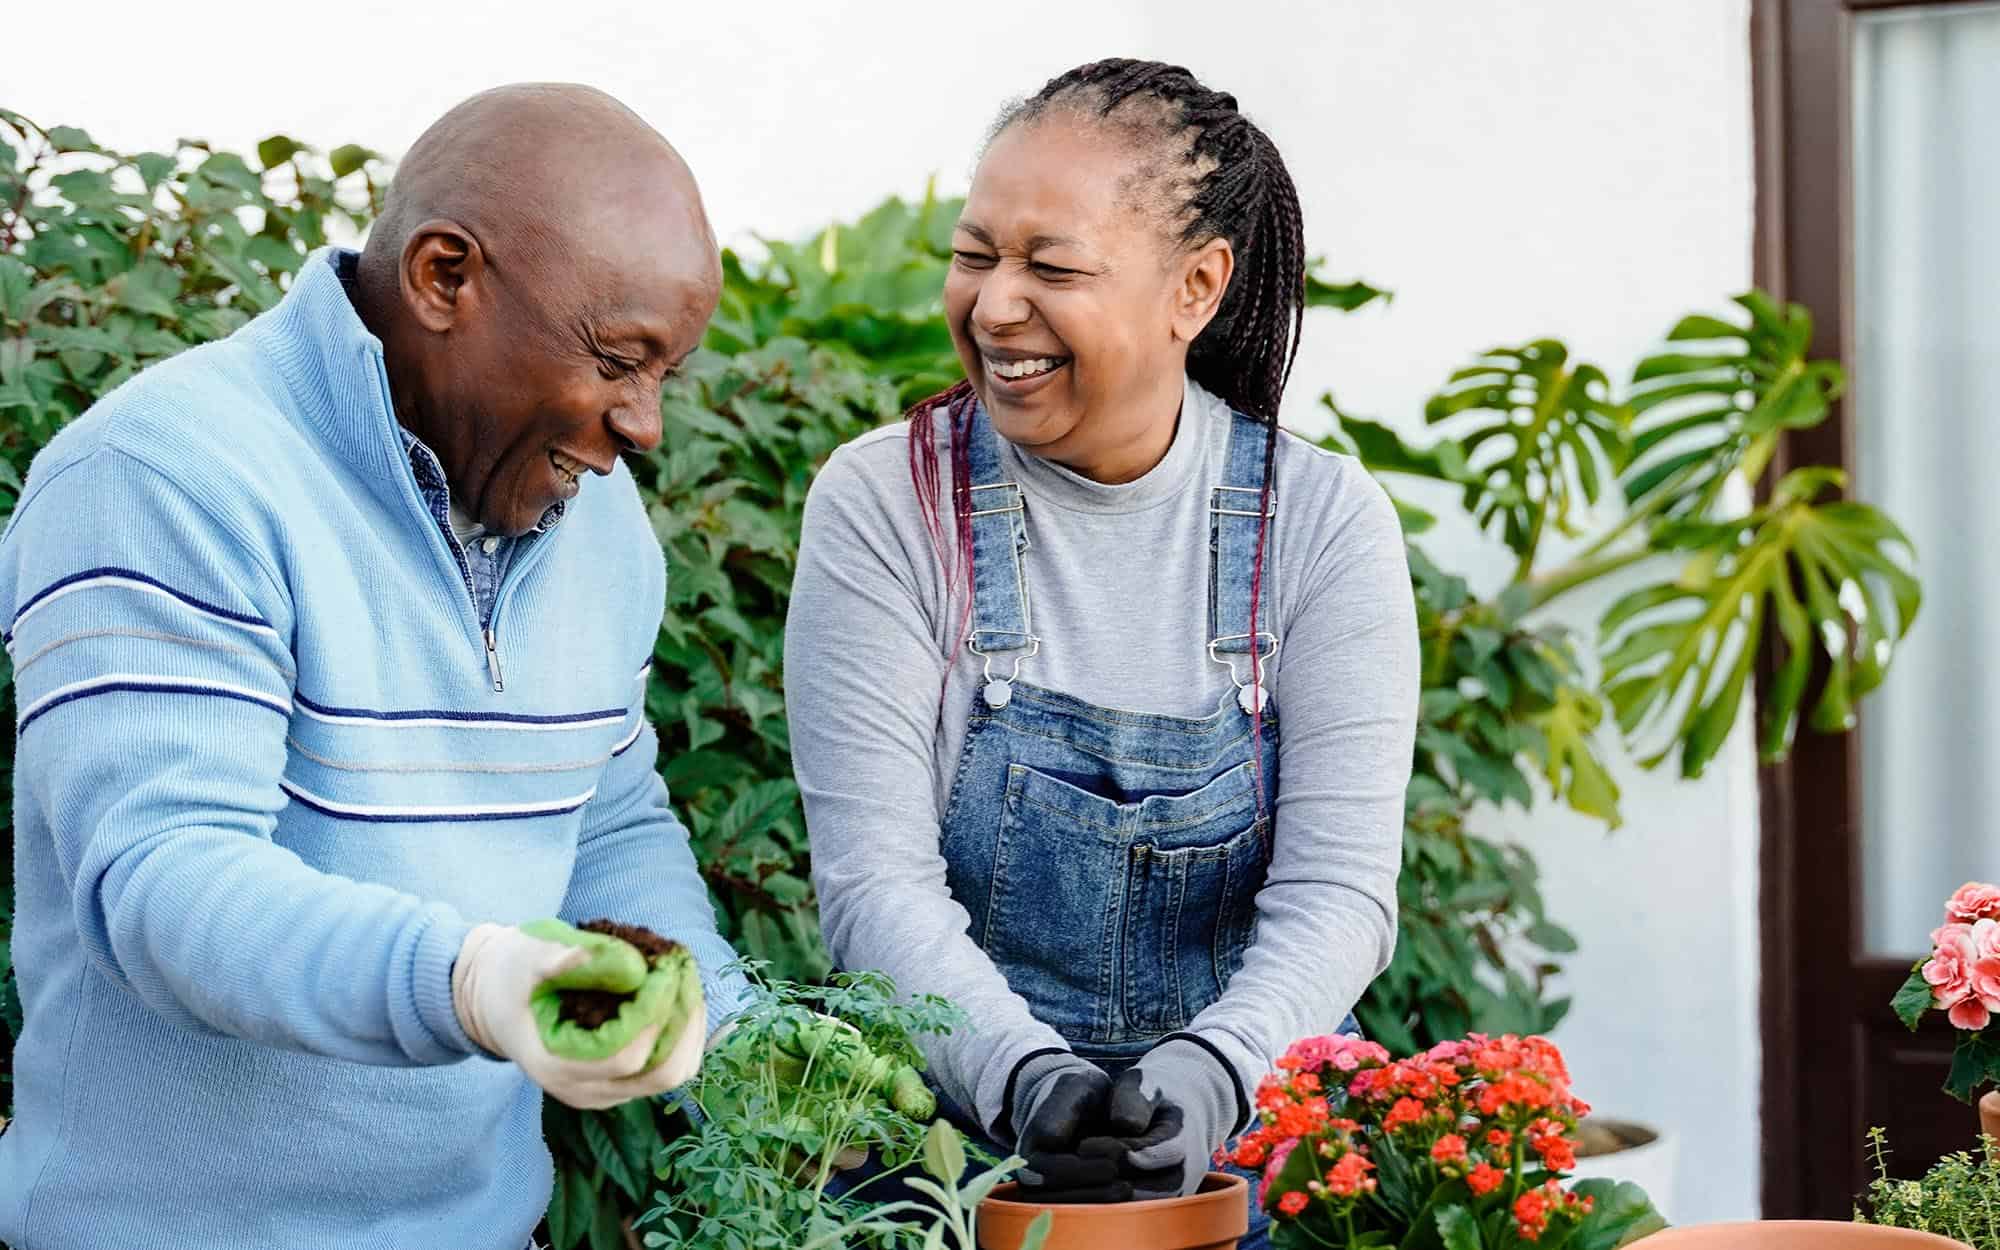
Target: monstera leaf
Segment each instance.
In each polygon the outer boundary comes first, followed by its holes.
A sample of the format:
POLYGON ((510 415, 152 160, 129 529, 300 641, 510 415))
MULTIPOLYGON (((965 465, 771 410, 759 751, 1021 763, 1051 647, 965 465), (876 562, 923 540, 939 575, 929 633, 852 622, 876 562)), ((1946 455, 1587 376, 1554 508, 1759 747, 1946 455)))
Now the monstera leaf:
POLYGON ((1602 620, 1604 684, 1621 728, 1628 736, 1678 716, 1665 747, 1643 762, 1650 768, 1679 748, 1683 775, 1696 777, 1713 757, 1732 725, 1755 667, 1767 621, 1774 623, 1785 653, 1765 700, 1760 748, 1766 760, 1782 756, 1793 741, 1814 654, 1826 660, 1826 678, 1809 715, 1814 729, 1842 731, 1854 722, 1853 701, 1880 682, 1897 642, 1906 634, 1920 606, 1920 587, 1907 568, 1913 555, 1903 531, 1876 509, 1853 501, 1815 502, 1822 493, 1845 483, 1838 469, 1810 468, 1789 473, 1775 485, 1768 504, 1735 521, 1670 523, 1654 533, 1654 548, 1690 553, 1677 580, 1632 591, 1613 604, 1602 620))
POLYGON ((1580 686, 1565 684, 1558 688, 1554 704, 1535 722, 1542 735, 1545 773, 1553 793, 1562 796, 1574 810, 1600 819, 1612 830, 1623 824, 1618 805, 1620 790, 1594 748, 1593 735, 1603 717, 1602 699, 1580 686))
POLYGON ((1520 348, 1491 350, 1480 362, 1453 374, 1446 390, 1429 400, 1425 419, 1432 424, 1463 418, 1458 425, 1470 428, 1457 439, 1472 473, 1464 492, 1464 505, 1483 528, 1494 528, 1527 567, 1549 522, 1565 535, 1575 535, 1574 515, 1599 498, 1604 480, 1622 470, 1627 457, 1628 410, 1612 400, 1604 373, 1594 365, 1570 362, 1566 347, 1552 340, 1539 340, 1520 348))
POLYGON ((1808 360, 1813 328, 1809 314, 1797 304, 1781 310, 1766 296, 1753 290, 1734 301, 1751 315, 1747 327, 1699 314, 1682 319, 1668 335, 1669 341, 1690 346, 1654 355, 1637 366, 1628 403, 1635 416, 1632 457, 1623 486, 1629 503, 1668 520, 1703 516, 1712 507, 1729 475, 1740 469, 1751 483, 1763 474, 1784 430, 1818 425, 1841 390, 1842 374, 1837 362, 1808 360))

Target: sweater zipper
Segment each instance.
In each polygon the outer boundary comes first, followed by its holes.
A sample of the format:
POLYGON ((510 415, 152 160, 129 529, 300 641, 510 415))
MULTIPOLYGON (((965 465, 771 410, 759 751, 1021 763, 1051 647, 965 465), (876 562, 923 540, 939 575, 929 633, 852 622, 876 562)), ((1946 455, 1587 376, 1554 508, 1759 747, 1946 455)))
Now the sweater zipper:
POLYGON ((534 534, 527 550, 511 559, 496 591, 494 609, 483 631, 490 679, 495 692, 504 692, 504 668, 498 644, 497 632, 501 613, 509 598, 512 590, 532 567, 553 536, 549 531, 534 534))
MULTIPOLYGON (((490 678, 495 692, 504 692, 504 676, 497 648, 497 642, 494 630, 490 625, 483 631, 490 678)), ((495 613, 497 617, 497 604, 495 613)))
MULTIPOLYGON (((477 600, 469 581, 469 568, 462 550, 454 551, 456 536, 446 538, 425 504, 412 474, 401 474, 405 500, 420 519, 420 527, 431 536, 432 550, 441 552, 454 580, 467 594, 463 599, 474 634, 484 646, 490 682, 495 693, 504 692, 504 671, 497 641, 497 628, 500 610, 518 570, 523 573, 545 543, 536 540, 521 560, 511 561, 498 589, 492 617, 484 623, 480 622, 477 600)), ((389 415, 394 453, 407 461, 407 451, 402 445, 400 435, 392 434, 395 426, 393 400, 388 390, 386 372, 378 370, 378 399, 384 412, 389 415)), ((537 534, 538 540, 549 535, 537 534)))

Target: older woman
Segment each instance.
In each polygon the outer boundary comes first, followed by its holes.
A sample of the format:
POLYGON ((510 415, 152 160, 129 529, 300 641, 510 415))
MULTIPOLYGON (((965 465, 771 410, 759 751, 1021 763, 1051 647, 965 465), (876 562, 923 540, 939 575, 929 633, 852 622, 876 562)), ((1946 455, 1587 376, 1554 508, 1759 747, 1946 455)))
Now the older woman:
POLYGON ((944 304, 967 381, 835 454, 811 490, 787 637, 787 696, 827 940, 838 962, 888 971, 905 991, 943 994, 970 1011, 971 1025, 932 1048, 932 1078, 966 1124, 996 1147, 1029 1155, 1027 1181, 1049 1199, 1114 1200, 1191 1192, 1221 1145, 1250 1122, 1255 1083, 1292 1038, 1336 1029, 1393 949, 1400 830, 1419 686, 1414 614, 1398 521, 1385 495, 1357 464, 1278 431, 1276 417, 1297 344, 1305 282, 1299 199, 1277 148, 1235 105, 1176 66, 1116 59, 1071 70, 1003 114, 982 156, 956 233, 944 304))

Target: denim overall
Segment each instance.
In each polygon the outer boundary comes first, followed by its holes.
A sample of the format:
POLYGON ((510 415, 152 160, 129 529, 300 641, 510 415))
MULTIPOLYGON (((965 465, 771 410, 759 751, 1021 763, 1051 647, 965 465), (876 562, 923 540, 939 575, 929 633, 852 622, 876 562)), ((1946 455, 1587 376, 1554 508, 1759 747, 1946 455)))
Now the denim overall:
MULTIPOLYGON (((1250 608, 1268 425, 1239 414, 1233 420, 1221 479, 1210 492, 1208 636, 1188 639, 1230 670, 1235 687, 1212 714, 1196 718, 1106 708, 1020 680, 1041 648, 1064 646, 1059 621, 1035 622, 1021 556, 1030 540, 1024 494, 1003 469, 1002 446, 982 410, 969 422, 974 585, 970 650, 984 658, 987 681, 975 700, 940 834, 949 889, 971 916, 970 934, 1041 1021, 1051 1025, 1074 1049, 1115 1076, 1221 996, 1255 934, 1255 900, 1269 865, 1278 776, 1278 710, 1267 701, 1253 745, 1250 608)), ((1267 660, 1278 649, 1266 576, 1256 644, 1267 660)), ((1267 1218, 1254 1204, 1246 1250, 1265 1246, 1267 1218)))

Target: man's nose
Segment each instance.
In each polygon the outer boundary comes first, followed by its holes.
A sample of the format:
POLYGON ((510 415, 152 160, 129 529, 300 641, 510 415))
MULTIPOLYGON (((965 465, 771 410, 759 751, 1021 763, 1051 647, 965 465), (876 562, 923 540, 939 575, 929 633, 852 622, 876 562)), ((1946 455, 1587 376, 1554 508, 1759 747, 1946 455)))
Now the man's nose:
POLYGON ((607 423, 620 445, 620 452, 648 452, 658 446, 663 435, 660 396, 657 391, 648 391, 644 396, 613 408, 607 414, 607 423))

